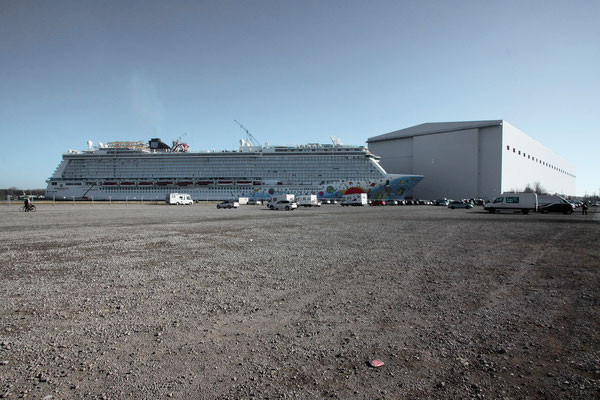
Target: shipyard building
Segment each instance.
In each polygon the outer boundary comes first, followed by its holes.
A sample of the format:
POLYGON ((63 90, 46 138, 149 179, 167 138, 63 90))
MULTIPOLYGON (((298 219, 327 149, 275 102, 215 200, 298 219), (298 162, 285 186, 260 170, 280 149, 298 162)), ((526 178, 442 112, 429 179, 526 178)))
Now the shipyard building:
POLYGON ((380 165, 389 173, 417 174, 426 176, 408 195, 414 198, 425 199, 451 198, 455 199, 472 198, 492 198, 505 191, 522 191, 528 186, 533 187, 538 184, 549 193, 557 193, 567 195, 575 195, 575 186, 576 173, 574 165, 506 121, 500 120, 459 122, 427 123, 369 138, 367 142, 370 151, 380 157, 380 165))

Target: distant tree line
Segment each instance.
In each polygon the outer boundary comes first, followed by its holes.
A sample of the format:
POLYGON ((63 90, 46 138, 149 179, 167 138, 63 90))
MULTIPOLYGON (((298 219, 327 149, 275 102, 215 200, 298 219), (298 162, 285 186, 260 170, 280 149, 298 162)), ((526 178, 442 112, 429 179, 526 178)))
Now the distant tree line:
POLYGON ((19 197, 24 195, 43 196, 45 195, 45 189, 20 189, 16 187, 11 187, 7 189, 0 189, 0 199, 6 199, 9 194, 13 200, 19 197))
POLYGON ((529 184, 527 184, 524 190, 525 193, 535 193, 539 195, 547 195, 549 194, 541 184, 540 182, 535 182, 533 185, 529 184))
MULTIPOLYGON (((550 193, 542 186, 540 182, 535 182, 532 184, 527 184, 524 190, 511 190, 514 192, 535 193, 539 195, 550 195, 550 193)), ((557 193, 552 194, 557 195, 569 199, 576 197, 581 200, 586 201, 600 201, 600 197, 597 194, 581 196, 568 196, 563 194, 557 193)))

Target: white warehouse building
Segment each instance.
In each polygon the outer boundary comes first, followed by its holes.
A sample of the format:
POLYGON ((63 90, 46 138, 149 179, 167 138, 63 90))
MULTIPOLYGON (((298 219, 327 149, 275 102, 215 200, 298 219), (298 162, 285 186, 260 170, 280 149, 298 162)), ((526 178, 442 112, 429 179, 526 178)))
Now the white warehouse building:
POLYGON ((460 122, 427 123, 369 138, 367 142, 369 150, 380 158, 380 164, 389 173, 417 174, 425 177, 408 195, 414 198, 426 199, 451 198, 455 199, 472 198, 490 199, 506 191, 523 191, 527 186, 534 187, 537 183, 548 192, 569 195, 576 195, 576 174, 574 165, 569 162, 506 121, 500 120, 460 122))

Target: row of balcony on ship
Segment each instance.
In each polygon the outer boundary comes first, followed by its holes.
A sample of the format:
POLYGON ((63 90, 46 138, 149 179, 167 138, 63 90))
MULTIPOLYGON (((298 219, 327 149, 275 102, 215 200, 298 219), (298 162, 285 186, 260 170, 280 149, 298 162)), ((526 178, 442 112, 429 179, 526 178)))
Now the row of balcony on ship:
POLYGON ((213 186, 217 185, 229 186, 233 185, 240 186, 258 186, 263 184, 263 181, 253 180, 214 179, 205 179, 201 180, 187 179, 183 180, 169 179, 151 179, 146 180, 107 180, 95 182, 85 182, 89 184, 95 184, 98 186, 119 186, 123 187, 140 186, 170 186, 177 187, 200 186, 213 186))

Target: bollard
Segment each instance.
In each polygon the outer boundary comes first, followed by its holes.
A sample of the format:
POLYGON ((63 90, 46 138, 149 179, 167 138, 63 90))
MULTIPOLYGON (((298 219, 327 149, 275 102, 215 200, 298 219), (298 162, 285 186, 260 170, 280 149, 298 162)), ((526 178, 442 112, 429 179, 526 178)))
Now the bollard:
POLYGON ((141 204, 143 204, 143 195, 141 198, 141 204))
POLYGON ((91 196, 91 201, 93 207, 94 204, 94 198, 95 197, 91 196))
POLYGON ((125 199, 126 205, 128 205, 128 197, 127 195, 125 199))
POLYGON ((72 196, 73 204, 74 207, 75 205, 75 196, 72 196))
POLYGON ((53 200, 52 205, 55 206, 55 197, 53 194, 53 200))
POLYGON ((10 201, 11 197, 10 195, 7 195, 7 202, 9 207, 11 205, 10 201))
POLYGON ((112 205, 112 198, 113 197, 109 196, 109 205, 112 205))

